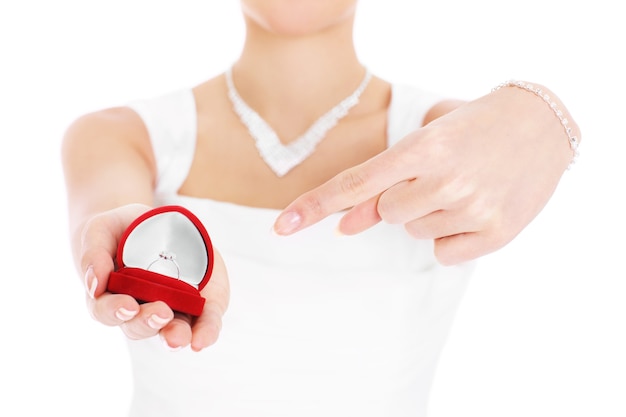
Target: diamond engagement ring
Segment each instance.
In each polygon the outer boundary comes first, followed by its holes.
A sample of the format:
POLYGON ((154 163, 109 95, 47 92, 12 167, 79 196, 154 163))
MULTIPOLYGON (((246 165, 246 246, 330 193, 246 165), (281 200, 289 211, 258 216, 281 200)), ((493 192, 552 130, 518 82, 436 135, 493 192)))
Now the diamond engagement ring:
POLYGON ((168 262, 173 264, 176 269, 177 274, 176 278, 180 280, 180 268, 176 260, 176 254, 171 252, 165 251, 161 251, 158 256, 158 258, 153 261, 147 266, 146 270, 150 270, 152 266, 160 262, 168 262))

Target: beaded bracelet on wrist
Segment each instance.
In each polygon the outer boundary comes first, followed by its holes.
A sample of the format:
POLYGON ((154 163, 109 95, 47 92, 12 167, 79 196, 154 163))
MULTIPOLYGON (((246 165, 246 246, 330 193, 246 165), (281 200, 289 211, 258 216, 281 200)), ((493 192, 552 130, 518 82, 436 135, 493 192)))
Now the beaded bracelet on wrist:
POLYGON ((511 80, 504 82, 492 89, 492 92, 500 89, 504 87, 517 87, 532 93, 539 97, 548 104, 550 108, 559 120, 567 135, 570 148, 573 153, 573 157, 568 166, 568 170, 575 163, 579 155, 578 147, 579 141, 577 137, 573 134, 572 128, 569 125, 569 121, 548 94, 543 92, 541 88, 536 87, 529 83, 515 80, 511 80))

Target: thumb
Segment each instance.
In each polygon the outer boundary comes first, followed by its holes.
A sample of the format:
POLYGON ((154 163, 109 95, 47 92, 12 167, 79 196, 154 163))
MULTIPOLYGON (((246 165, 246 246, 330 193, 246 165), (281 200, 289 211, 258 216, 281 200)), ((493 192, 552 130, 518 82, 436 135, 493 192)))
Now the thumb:
POLYGON ((115 268, 114 261, 119 240, 130 223, 141 214, 150 209, 148 205, 133 204, 101 213, 94 216, 85 223, 82 229, 81 235, 79 260, 80 272, 84 277, 86 290, 92 299, 105 292, 109 275, 115 268))

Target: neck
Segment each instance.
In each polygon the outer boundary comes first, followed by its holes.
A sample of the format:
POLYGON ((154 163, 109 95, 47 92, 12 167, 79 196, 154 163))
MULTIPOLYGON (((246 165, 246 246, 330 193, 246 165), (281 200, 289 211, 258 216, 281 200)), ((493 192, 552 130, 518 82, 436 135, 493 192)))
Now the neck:
POLYGON ((353 17, 318 32, 299 36, 282 36, 267 31, 250 20, 246 18, 246 38, 242 54, 233 67, 233 77, 235 85, 242 97, 249 105, 263 116, 271 120, 274 116, 289 117, 291 111, 305 123, 310 122, 311 117, 317 117, 355 90, 364 77, 365 70, 358 60, 352 38, 353 17), (315 115, 310 117, 302 115, 315 115))

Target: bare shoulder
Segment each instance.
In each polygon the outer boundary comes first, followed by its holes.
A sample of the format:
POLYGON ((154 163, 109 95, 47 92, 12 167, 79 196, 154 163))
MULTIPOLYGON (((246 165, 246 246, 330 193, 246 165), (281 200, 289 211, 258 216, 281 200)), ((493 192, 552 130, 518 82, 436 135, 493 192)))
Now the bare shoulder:
POLYGON ((156 169, 148 132, 140 116, 128 107, 119 107, 106 109, 82 115, 69 125, 63 138, 61 151, 62 163, 70 206, 74 209, 80 208, 84 213, 77 217, 86 217, 91 214, 124 204, 137 203, 151 204, 153 186, 156 175, 156 169))
POLYGON ((433 105, 426 114, 424 118, 424 126, 436 119, 454 110, 460 106, 465 103, 465 101, 448 99, 449 100, 443 100, 433 105))
POLYGON ((93 163, 97 160, 115 159, 119 161, 127 158, 137 158, 143 160, 147 167, 154 167, 154 160, 147 130, 143 122, 137 113, 128 107, 117 107, 100 110, 80 116, 69 125, 63 138, 62 147, 63 164, 77 163, 77 160, 89 161, 93 163))
POLYGON ((138 114, 128 107, 116 107, 101 110, 80 116, 67 128, 63 140, 63 151, 70 151, 85 147, 92 148, 104 145, 114 151, 124 151, 124 148, 131 149, 149 154, 150 148, 148 133, 144 124, 138 114))

